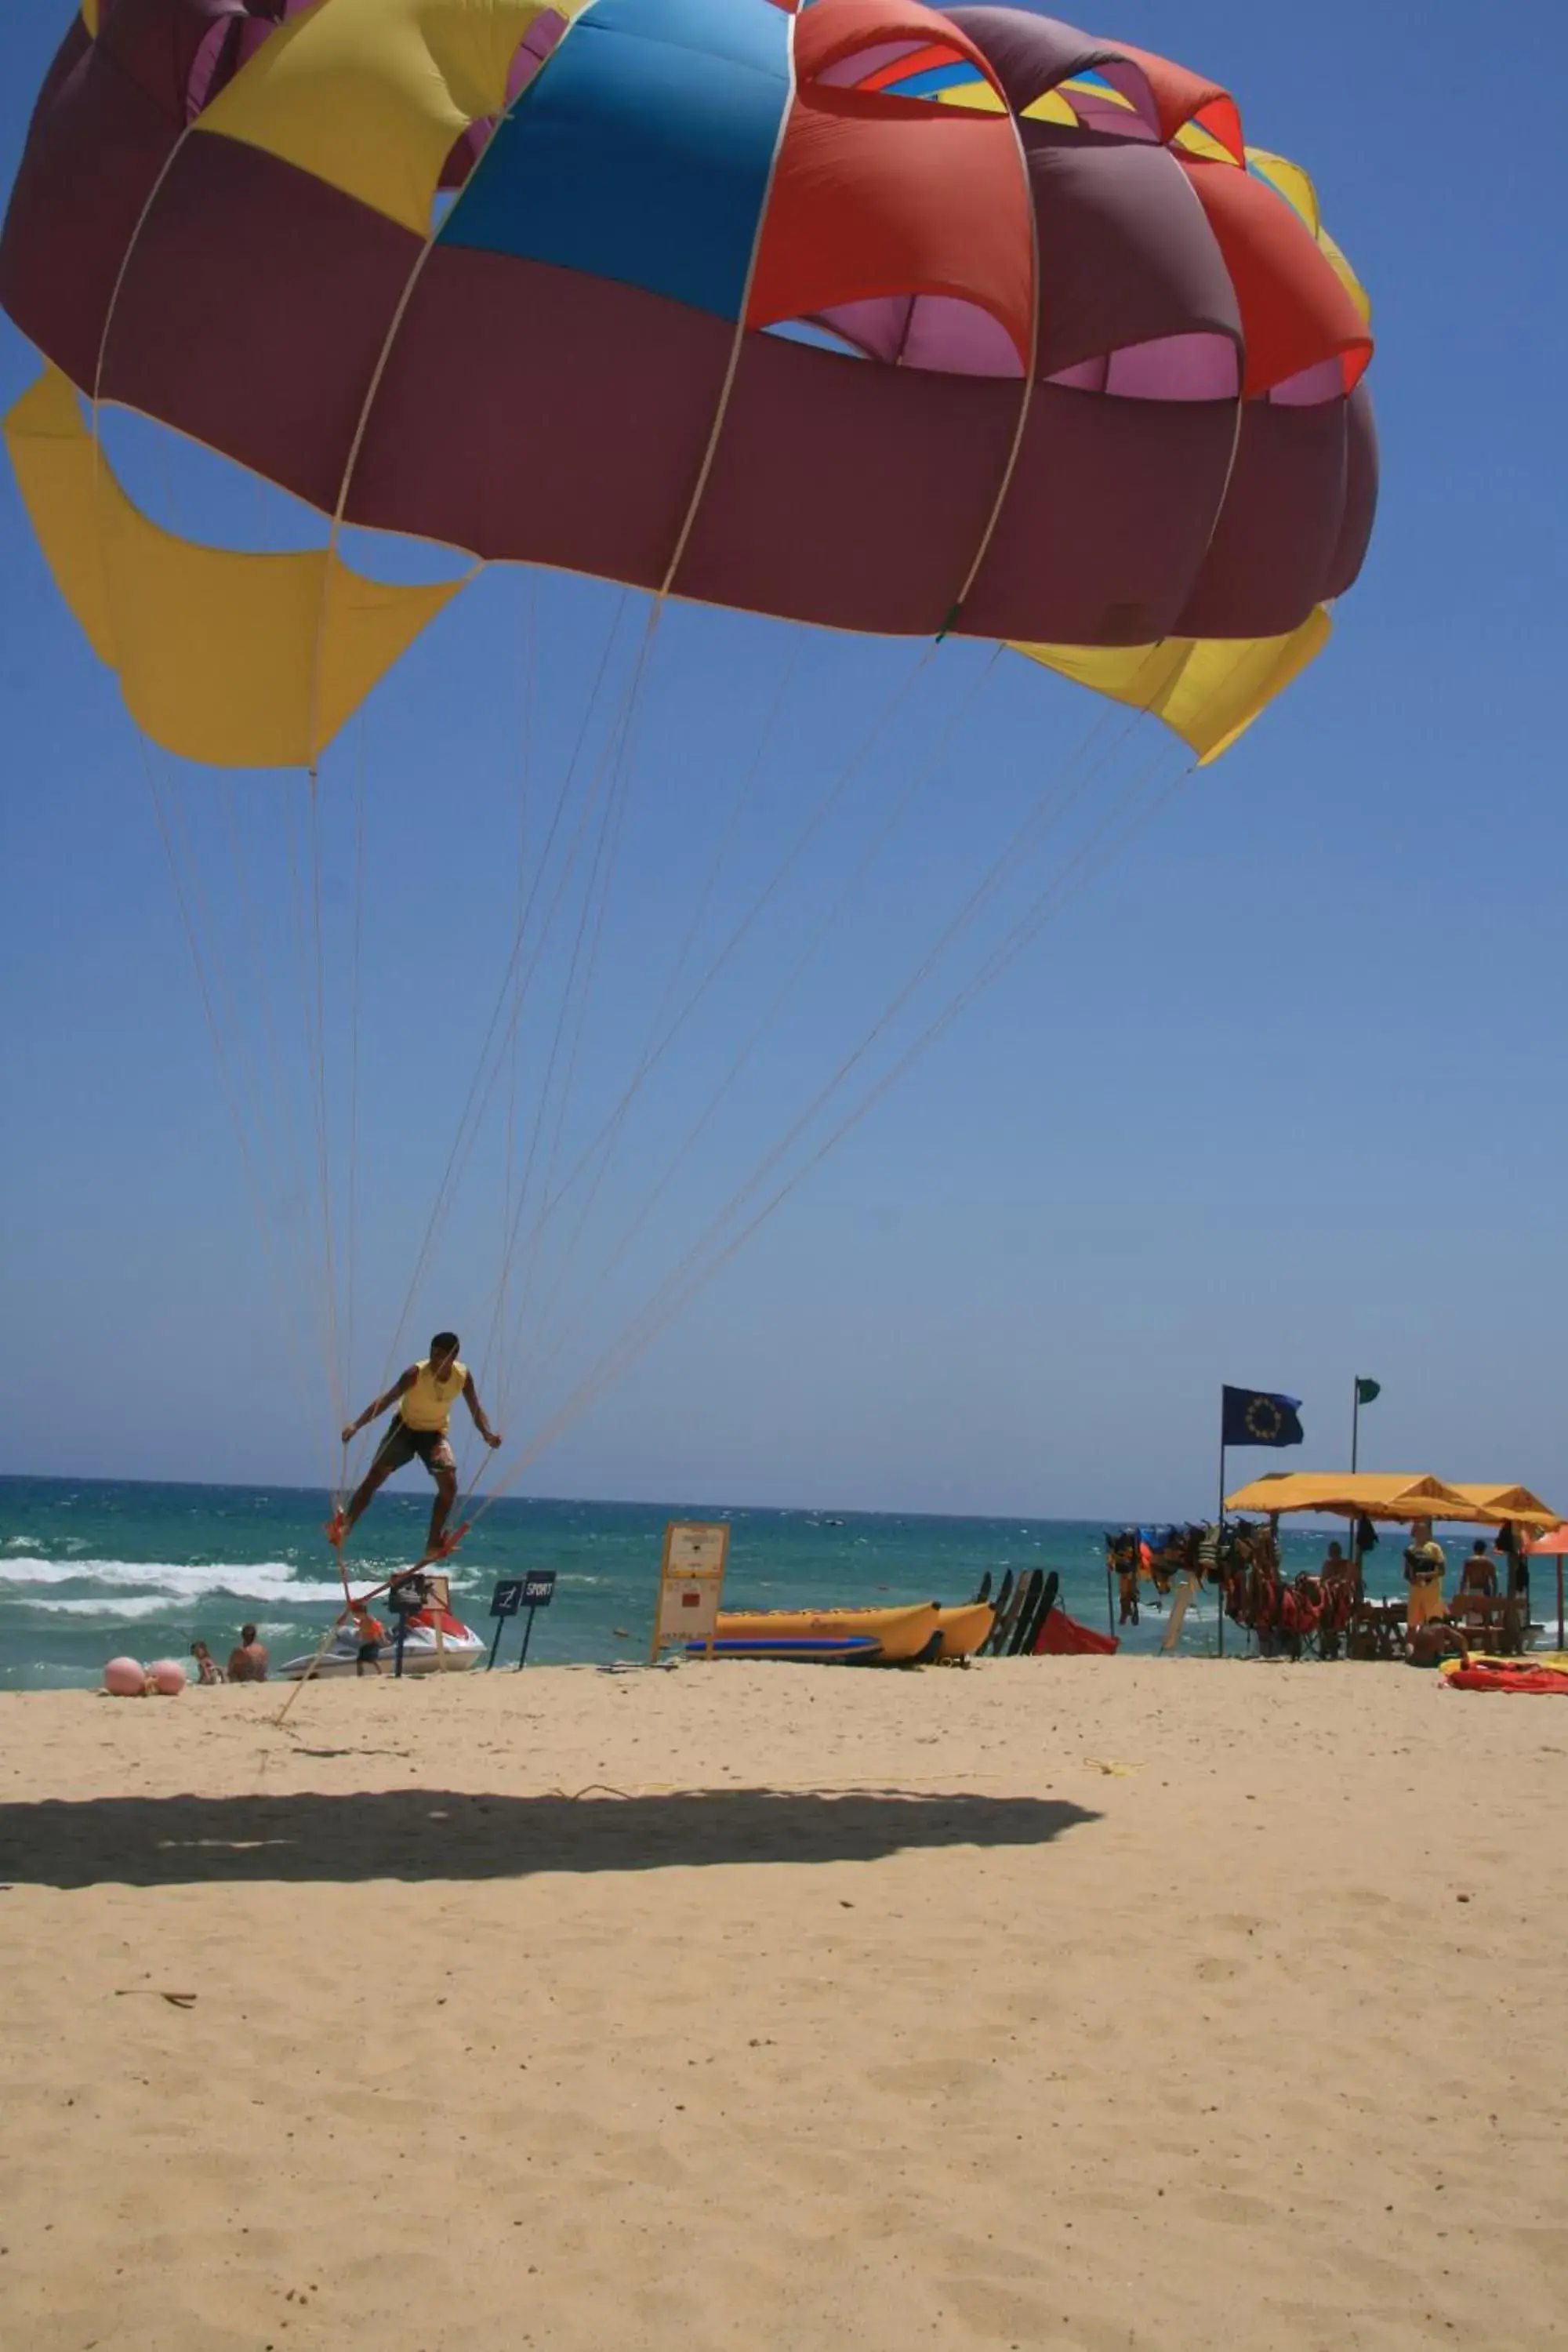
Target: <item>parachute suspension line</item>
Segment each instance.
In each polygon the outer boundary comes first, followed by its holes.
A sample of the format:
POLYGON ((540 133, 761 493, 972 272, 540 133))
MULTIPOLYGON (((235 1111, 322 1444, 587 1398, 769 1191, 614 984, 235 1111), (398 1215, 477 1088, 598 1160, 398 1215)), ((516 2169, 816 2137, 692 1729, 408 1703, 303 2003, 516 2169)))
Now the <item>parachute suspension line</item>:
MULTIPOLYGON (((345 523, 353 481, 372 416, 398 337, 440 235, 447 230, 479 174, 479 164, 528 89, 549 69, 552 51, 542 58, 534 76, 492 116, 484 146, 444 215, 437 218, 434 205, 425 237, 408 270, 368 383, 345 461, 332 517, 324 562, 311 680, 310 744, 312 774, 320 753, 321 688, 333 559, 345 523)), ((486 566, 484 558, 476 555, 455 593, 461 593, 486 566)))
MULTIPOLYGON (((353 897, 352 926, 349 1034, 348 1146, 348 1186, 345 1255, 345 1317, 342 1350, 343 1381, 351 1384, 353 1373, 358 1251, 358 1161, 360 1100, 360 1048, 363 998, 363 949, 368 795, 367 716, 363 705, 359 716, 353 814, 353 897)), ((341 1495, 348 1494, 348 1448, 340 1442, 339 1485, 341 1495)))
MULTIPOLYGON (((653 605, 633 682, 634 705, 646 657, 652 645, 663 609, 672 592, 711 476, 744 345, 748 308, 773 185, 784 143, 795 92, 794 18, 788 27, 788 91, 779 118, 724 375, 710 432, 687 507, 653 605)), ((587 1003, 585 990, 575 1027, 565 1084, 562 1088, 552 1150, 543 1188, 547 1194, 557 1162, 587 1003)), ((498 1307, 506 1291, 538 1139, 536 1127, 505 1256, 498 1307)), ((608 895, 607 881, 590 953, 589 982, 590 989, 608 895)), ((537 1264, 539 1228, 536 1224, 525 1281, 524 1299, 530 1294, 537 1264)), ((540 1107, 542 1119, 561 1035, 559 1023, 540 1107)), ((581 926, 566 989, 570 994, 582 938, 581 926)), ((625 750, 631 725, 629 711, 621 746, 625 750)), ((611 790, 613 799, 619 786, 619 772, 611 790)), ((617 814, 614 839, 618 842, 620 819, 617 814)))
MULTIPOLYGON (((502 1263, 500 1285, 508 1284, 554 1085, 555 1074, 575 999, 577 975, 595 905, 599 908, 589 953, 587 986, 591 987, 624 808, 626 759, 635 715, 662 615, 663 604, 653 601, 647 607, 634 667, 595 767, 562 889, 569 875, 588 819, 600 801, 600 790, 608 773, 609 788, 603 800, 592 860, 534 1118, 502 1263)), ((558 1153, 586 1005, 584 996, 570 1050, 566 1076, 559 1097, 551 1168, 558 1153)), ((547 940, 563 892, 558 890, 534 963, 547 940)))
POLYGON ((555 1194, 540 1212, 540 1227, 548 1223, 617 1123, 624 1120, 639 1091, 667 1054, 689 1020, 745 941, 808 847, 843 802, 884 733, 935 657, 933 646, 926 644, 896 685, 858 743, 847 756, 795 838, 654 1049, 647 1056, 609 1116, 555 1194))
POLYGON ((102 404, 102 386, 109 341, 126 280, 153 209, 196 126, 195 118, 182 127, 143 201, 120 261, 105 313, 96 354, 91 398, 91 422, 96 478, 100 454, 100 415, 102 404))
POLYGON ((138 729, 135 736, 154 819, 166 859, 178 913, 191 959, 225 1100, 236 1139, 265 1262, 270 1269, 275 1296, 286 1303, 286 1317, 293 1313, 294 1286, 284 1280, 280 1245, 268 1213, 267 1197, 242 1108, 242 1090, 233 1065, 233 1047, 226 1029, 215 975, 204 952, 193 899, 194 868, 187 872, 176 837, 176 823, 172 800, 166 805, 147 740, 138 729))
MULTIPOLYGON (((721 1235, 831 1098, 923 980, 955 943, 1004 880, 1043 821, 1059 817, 1137 727, 1144 714, 1135 713, 1090 773, 1072 793, 1062 789, 1072 770, 1083 762, 1108 725, 1111 714, 1103 711, 1087 733, 940 940, 883 1012, 868 1034, 694 1243, 644 1307, 583 1383, 581 1410, 585 1410, 656 1338, 795 1185, 799 1176, 790 1177, 773 1202, 725 1247, 718 1247, 721 1235), (705 1270, 702 1256, 717 1250, 705 1270)), ((840 1131, 847 1133, 858 1118, 850 1118, 840 1131)))
MULTIPOLYGON (((798 1166, 787 1173, 775 1191, 706 1264, 693 1266, 684 1285, 664 1299, 644 1328, 629 1331, 618 1358, 607 1367, 602 1381, 583 1402, 584 1411, 659 1338, 679 1313, 737 1255, 785 1201, 871 1111, 978 997, 997 980, 1068 900, 1058 889, 1053 904, 1040 905, 1012 931, 983 967, 798 1166)), ((1087 868, 1085 882, 1128 843, 1179 785, 1189 769, 1100 861, 1087 868)))
POLYGON ((588 811, 585 807, 545 917, 540 940, 527 968, 521 965, 528 924, 542 891, 557 835, 563 820, 628 597, 624 589, 616 600, 595 679, 543 846, 532 887, 501 979, 447 1159, 386 1355, 380 1385, 385 1388, 427 1264, 460 1183, 508 1049, 517 1034, 527 990, 536 971, 580 847, 588 811), (498 1045, 497 1037, 514 978, 519 974, 512 1016, 498 1045))
MULTIPOLYGON (((319 779, 314 765, 309 772, 309 808, 311 940, 310 982, 313 992, 313 1065, 311 1073, 317 1164, 323 1253, 323 1281, 329 1344, 330 1399, 334 1418, 341 1429, 346 1416, 339 1327, 337 1253, 333 1213, 327 1066, 326 996, 322 856, 319 779)), ((331 1492, 334 1514, 342 1497, 336 1485, 331 1492)), ((346 1472, 346 1462, 340 1465, 340 1475, 346 1472)))
MULTIPOLYGON (((928 758, 916 765, 888 814, 824 915, 820 916, 793 965, 760 1018, 742 1044, 710 1097, 600 1271, 583 1305, 595 1298, 642 1230, 815 960, 823 944, 909 816, 916 801, 945 764, 953 742, 994 676, 1004 649, 998 646, 957 702, 944 724, 936 731, 928 758)), ((547 1362, 559 1354, 563 1333, 547 1353, 547 1362)))
MULTIPOLYGON (((1047 886, 1002 941, 938 1014, 843 1117, 826 1139, 784 1181, 767 1205, 694 1278, 694 1287, 701 1287, 817 1164, 869 1113, 899 1079, 1085 886, 1109 859, 1092 854, 1129 803, 1136 800, 1149 779, 1169 758, 1170 746, 1162 746, 1153 766, 1136 780, 1089 842, 1047 886)), ((796 1122, 783 1145, 770 1154, 764 1173, 780 1161, 942 961, 1016 866, 1024 832, 1035 830, 1033 823, 1019 832, 910 980, 898 992, 862 1042, 796 1122)), ((1102 769, 1134 731, 1143 713, 1136 716, 1097 765, 1102 769)), ((755 1178, 744 1190, 748 1196, 758 1189, 755 1178)), ((714 1238, 730 1213, 714 1228, 714 1238)))
POLYGON ((1034 397, 1039 360, 1041 280, 1039 227, 1027 152, 1016 112, 1008 106, 1007 117, 1015 140, 1023 182, 1025 202, 1030 227, 1031 295, 1029 346, 1024 384, 1013 436, 996 495, 972 562, 939 634, 939 643, 955 627, 984 565, 1006 506, 1024 445, 1034 397))
MULTIPOLYGON (((280 1290, 283 1286, 279 1261, 224 1045, 222 1027, 175 855, 169 815, 159 794, 142 730, 135 729, 160 832, 163 841, 220 1069, 262 1230, 280 1290)), ((182 127, 143 201, 118 265, 96 350, 90 400, 90 435, 93 460, 96 514, 102 466, 101 415, 108 349, 126 280, 155 205, 196 126, 194 120, 182 127)))
MULTIPOLYGON (((223 961, 209 943, 223 936, 220 925, 215 920, 203 887, 202 869, 182 818, 179 792, 171 775, 163 799, 169 833, 182 859, 193 929, 199 940, 205 930, 209 945, 204 955, 206 988, 226 1039, 225 1051, 233 1067, 233 1088, 248 1112, 255 1134, 250 1160, 255 1167, 264 1160, 275 1163, 268 1127, 258 1107, 263 1097, 257 1069, 248 1066, 243 1024, 226 985, 223 961)), ((325 1324, 316 1319, 316 1340, 326 1364, 325 1324)), ((272 1258, 275 1273, 281 1269, 283 1255, 275 1234, 272 1258)), ((144 761, 149 757, 146 740, 139 735, 144 761)))
MULTIPOLYGON (((304 1043, 304 1059, 310 1132, 304 1146, 307 1161, 311 1158, 317 1121, 317 1102, 314 1077, 320 1052, 316 1035, 317 996, 313 987, 310 914, 305 866, 306 843, 300 830, 300 814, 287 788, 282 797, 290 895, 290 907, 298 1007, 304 1043)), ((337 1388, 332 1317, 330 1313, 326 1260, 319 1258, 310 1271, 315 1298, 326 1398, 331 1410, 337 1388)), ((320 1160, 317 1153, 313 1175, 323 1211, 317 1231, 324 1233, 326 1195, 321 1192, 320 1160)), ((334 1490, 336 1451, 330 1448, 331 1465, 326 1483, 329 1493, 334 1490)), ((310 1191, 310 1178, 302 1189, 310 1191)))
POLYGON ((546 1202, 531 1239, 536 1251, 546 1222, 584 1168, 598 1158, 591 1184, 563 1250, 558 1255, 552 1288, 540 1309, 539 1328, 548 1328, 587 1224, 614 1161, 633 1103, 668 1041, 665 1029, 682 974, 689 961, 719 881, 731 856, 745 813, 752 802, 799 663, 800 640, 791 635, 782 674, 752 756, 742 776, 725 827, 703 880, 633 1075, 612 1113, 558 1193, 551 1196, 546 1186, 546 1202))
MULTIPOLYGON (((482 1381, 488 1391, 491 1364, 495 1360, 497 1409, 504 1422, 508 1412, 508 1393, 503 1377, 504 1364, 497 1350, 506 1325, 509 1270, 504 1262, 513 1213, 517 1168, 516 1151, 521 1023, 521 969, 514 983, 511 1011, 508 1097, 505 1118, 505 1155, 500 1245, 503 1267, 482 1360, 482 1381)), ((527 578, 523 705, 518 797, 517 911, 514 937, 521 939, 528 899, 528 825, 530 772, 532 749, 537 645, 537 593, 535 578, 531 572, 527 578)))
MULTIPOLYGON (((314 820, 321 750, 321 693, 337 550, 345 525, 354 478, 372 417, 397 340, 441 230, 460 204, 475 175, 471 173, 440 223, 433 217, 403 285, 365 390, 344 464, 322 561, 310 684, 309 771, 314 820)), ((318 1091, 321 1098, 318 1143, 323 1170, 327 1169, 323 1054, 318 1091)), ((459 594, 485 567, 484 558, 476 556, 456 588, 459 594)), ((493 119, 487 147, 518 102, 515 98, 493 119)), ((325 1208, 329 1284, 332 1280, 330 1201, 325 1208)), ((337 1360, 335 1290, 331 1308, 335 1367, 337 1360)), ((344 1449, 340 1473, 346 1488, 349 1462, 344 1449)), ((320 947, 320 904, 318 860, 316 904, 320 947)), ((342 1380, 337 1381, 336 1407, 342 1414, 342 1380)))
MULTIPOLYGON (((1037 934, 1156 818, 1196 768, 1190 762, 1097 857, 1093 840, 1037 898, 979 969, 801 1164, 793 1170, 745 1224, 703 1264, 695 1263, 696 1253, 664 1284, 617 1343, 579 1385, 475 1515, 475 1523, 650 1347, 696 1295, 700 1293, 975 1000, 1032 944, 1037 934), (1078 887, 1067 887, 1076 868, 1078 887)), ((1152 768, 1147 768, 1096 835, 1097 842, 1110 831, 1116 814, 1135 800, 1169 758, 1169 746, 1163 746, 1152 768)))
POLYGON ((281 1136, 282 1192, 295 1196, 305 1190, 304 1162, 289 1094, 284 1083, 274 1012, 271 972, 259 943, 259 932, 241 850, 237 803, 231 772, 224 772, 223 787, 230 867, 240 916, 239 933, 248 968, 248 991, 259 1008, 264 1065, 281 1136))
MULTIPOLYGON (((553 1129, 541 1189, 546 1197, 554 1182, 578 1067, 583 1035, 596 975, 634 769, 634 731, 644 673, 652 654, 664 607, 656 604, 650 607, 625 719, 615 751, 610 788, 595 861, 574 948, 562 1009, 563 1024, 572 1001, 587 923, 593 921, 582 985, 577 989, 564 1077, 557 1097, 553 1129)), ((535 1244, 525 1271, 520 1318, 527 1311, 537 1273, 538 1251, 535 1244)), ((552 1072, 562 1034, 558 1027, 540 1108, 541 1125, 544 1118, 552 1072)), ((532 1147, 519 1197, 519 1219, 533 1160, 532 1147)), ((509 1236, 509 1263, 513 1244, 509 1236)))

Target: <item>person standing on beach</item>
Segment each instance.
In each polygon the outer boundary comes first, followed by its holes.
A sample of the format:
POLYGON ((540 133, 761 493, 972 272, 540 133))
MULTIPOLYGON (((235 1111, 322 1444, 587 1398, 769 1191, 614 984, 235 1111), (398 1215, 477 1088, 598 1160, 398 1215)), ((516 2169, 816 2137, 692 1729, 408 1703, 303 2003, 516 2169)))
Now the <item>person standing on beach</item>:
POLYGON ((1411 1633, 1430 1619, 1445 1615, 1443 1583, 1446 1569, 1446 1556, 1441 1546, 1433 1538, 1431 1521, 1422 1519, 1412 1527, 1412 1541, 1404 1553, 1404 1571, 1409 1591, 1406 1627, 1411 1633))
POLYGON ((458 1492, 457 1465, 448 1433, 451 1412, 461 1396, 483 1441, 493 1451, 504 1441, 489 1424, 469 1370, 459 1360, 459 1338, 448 1330, 432 1338, 429 1356, 405 1370, 396 1383, 341 1433, 345 1447, 363 1429, 395 1404, 398 1409, 364 1476, 345 1509, 336 1512, 327 1529, 329 1540, 339 1549, 379 1488, 399 1469, 418 1458, 437 1483, 427 1537, 426 1559, 439 1557, 444 1529, 458 1492))
POLYGON ((387 1637, 385 1625, 374 1615, 366 1602, 357 1601, 351 1604, 350 1612, 357 1635, 356 1678, 362 1677, 368 1665, 378 1675, 382 1675, 381 1650, 387 1637))
POLYGON ((1495 1596, 1497 1590, 1497 1563, 1485 1539, 1478 1539, 1463 1566, 1460 1588, 1460 1593, 1489 1597, 1495 1596))
POLYGON ((198 1639, 191 1643, 191 1654, 196 1663, 199 1684, 202 1687, 223 1685, 226 1675, 212 1657, 208 1644, 198 1639))
POLYGON ((230 1683, 266 1682, 269 1668, 269 1652, 258 1637, 258 1629, 254 1623, 247 1623, 241 1628, 239 1643, 231 1654, 227 1665, 227 1678, 230 1683))

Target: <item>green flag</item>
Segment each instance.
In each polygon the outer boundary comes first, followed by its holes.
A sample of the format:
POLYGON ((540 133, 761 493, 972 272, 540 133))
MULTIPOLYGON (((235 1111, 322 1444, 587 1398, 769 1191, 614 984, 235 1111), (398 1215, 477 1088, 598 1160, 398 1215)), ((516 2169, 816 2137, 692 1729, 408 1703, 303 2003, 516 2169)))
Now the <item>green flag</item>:
POLYGON ((1373 1379, 1358 1377, 1355 1381, 1356 1398, 1359 1405, 1367 1405, 1376 1400, 1381 1392, 1381 1383, 1373 1379))

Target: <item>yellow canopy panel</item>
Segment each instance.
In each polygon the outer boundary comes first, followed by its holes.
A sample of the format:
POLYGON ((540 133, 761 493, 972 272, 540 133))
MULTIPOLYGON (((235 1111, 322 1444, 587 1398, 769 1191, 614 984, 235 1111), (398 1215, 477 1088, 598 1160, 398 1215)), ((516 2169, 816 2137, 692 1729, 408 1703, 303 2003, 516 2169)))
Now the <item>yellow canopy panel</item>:
POLYGON ((1528 1488, 1521 1486, 1478 1485, 1459 1482, 1457 1490, 1469 1501, 1479 1517, 1500 1523, 1511 1523, 1547 1532, 1563 1524, 1562 1517, 1528 1488))
POLYGON ((1405 1521, 1421 1518, 1474 1520, 1483 1516, 1461 1490, 1432 1476, 1416 1476, 1406 1474, 1284 1473, 1263 1475, 1225 1498, 1226 1510, 1274 1513, 1314 1512, 1321 1515, 1405 1521))
POLYGON ((1197 753, 1199 765, 1208 765, 1234 744, 1268 704, 1289 687, 1329 642, 1332 624, 1321 605, 1298 628, 1288 635, 1254 640, 1172 638, 1152 645, 1120 649, 1014 643, 1013 650, 1122 705, 1157 716, 1197 753))
POLYGON ((284 23, 197 119, 196 132, 238 140, 300 167, 427 238, 432 233, 432 205, 444 163, 458 137, 473 122, 504 110, 510 67, 521 44, 548 5, 555 16, 572 19, 584 0, 332 0, 284 23))
POLYGON ((4 431, 18 486, 56 582, 98 656, 118 674, 127 707, 147 735, 178 756, 226 768, 310 766, 417 635, 463 584, 390 585, 367 579, 326 551, 254 555, 203 547, 166 533, 128 499, 88 428, 74 387, 52 367, 8 412, 4 431))

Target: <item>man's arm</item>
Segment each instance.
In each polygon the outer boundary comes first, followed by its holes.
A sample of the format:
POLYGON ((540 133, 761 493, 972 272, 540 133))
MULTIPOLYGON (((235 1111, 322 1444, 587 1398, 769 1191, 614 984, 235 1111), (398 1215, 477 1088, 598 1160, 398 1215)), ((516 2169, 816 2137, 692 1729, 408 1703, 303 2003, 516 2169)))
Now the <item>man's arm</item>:
POLYGON ((463 1394, 474 1423, 485 1443, 492 1449, 499 1448, 503 1442, 501 1436, 491 1428, 479 1402, 472 1373, 466 1380, 463 1394))
POLYGON ((410 1389, 416 1378, 416 1368, 412 1366, 404 1371, 395 1386, 375 1400, 354 1422, 344 1428, 342 1433, 342 1442, 345 1446, 368 1424, 381 1416, 410 1389))

